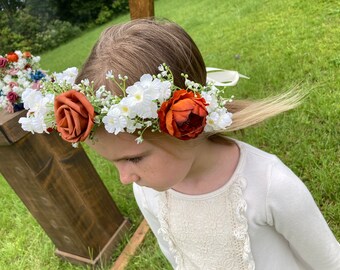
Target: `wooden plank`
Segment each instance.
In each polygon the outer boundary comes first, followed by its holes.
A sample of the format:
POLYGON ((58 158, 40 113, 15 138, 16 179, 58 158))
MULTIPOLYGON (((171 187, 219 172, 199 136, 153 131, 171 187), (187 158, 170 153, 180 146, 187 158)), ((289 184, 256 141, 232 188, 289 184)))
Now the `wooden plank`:
POLYGON ((122 216, 82 147, 74 148, 68 143, 62 140, 57 132, 53 132, 49 135, 45 134, 28 134, 19 141, 7 146, 0 146, 0 172, 53 242, 57 249, 56 254, 73 262, 77 262, 77 258, 85 258, 81 260, 77 263, 95 263, 99 261, 109 261, 105 258, 112 256, 112 251, 122 239, 129 226, 127 220, 122 216))
POLYGON ((149 17, 153 17, 154 15, 154 0, 129 0, 130 15, 131 19, 131 20, 149 17))
POLYGON ((132 237, 127 245, 124 249, 121 254, 115 262, 111 270, 124 270, 126 266, 127 266, 130 259, 135 253, 138 247, 142 242, 144 239, 146 234, 149 230, 149 226, 144 218, 143 220, 132 237))
POLYGON ((0 111, 0 146, 3 145, 8 145, 16 142, 23 138, 24 136, 28 134, 28 132, 23 130, 18 122, 20 118, 21 117, 25 117, 27 112, 25 110, 14 113, 9 113, 3 110, 4 111, 0 111))

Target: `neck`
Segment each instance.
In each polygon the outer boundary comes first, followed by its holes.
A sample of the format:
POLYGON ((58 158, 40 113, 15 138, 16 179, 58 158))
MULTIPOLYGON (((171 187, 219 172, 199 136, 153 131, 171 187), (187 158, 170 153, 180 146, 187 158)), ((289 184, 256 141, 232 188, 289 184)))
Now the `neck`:
POLYGON ((173 189, 179 192, 191 195, 196 195, 208 193, 218 189, 227 183, 233 174, 237 166, 239 159, 239 150, 237 145, 223 139, 213 141, 206 139, 196 145, 193 151, 194 156, 192 166, 186 178, 182 181, 174 186, 173 189))

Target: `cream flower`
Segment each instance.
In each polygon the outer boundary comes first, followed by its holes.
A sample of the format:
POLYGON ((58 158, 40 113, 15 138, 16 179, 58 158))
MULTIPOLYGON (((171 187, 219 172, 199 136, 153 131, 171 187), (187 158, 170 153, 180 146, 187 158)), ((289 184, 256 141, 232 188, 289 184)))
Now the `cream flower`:
POLYGON ((220 108, 213 112, 208 114, 207 118, 206 119, 206 125, 204 131, 209 132, 221 130, 225 129, 226 127, 231 125, 232 121, 232 113, 228 112, 227 112, 226 108, 220 108))
POLYGON ((127 125, 127 121, 126 117, 122 115, 120 110, 116 107, 110 109, 107 115, 103 117, 102 121, 104 124, 105 129, 110 133, 114 133, 116 135, 120 132, 124 132, 127 125))

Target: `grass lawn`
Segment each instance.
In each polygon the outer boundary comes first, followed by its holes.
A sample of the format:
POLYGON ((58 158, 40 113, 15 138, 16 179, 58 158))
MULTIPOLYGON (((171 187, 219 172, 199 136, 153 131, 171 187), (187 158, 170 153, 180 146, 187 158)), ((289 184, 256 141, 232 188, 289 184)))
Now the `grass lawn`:
MULTIPOLYGON (((335 235, 340 241, 340 168, 339 164, 340 150, 340 127, 339 123, 340 107, 340 42, 340 10, 336 0, 323 1, 293 0, 280 1, 248 0, 243 1, 229 0, 172 1, 158 0, 155 3, 155 15, 173 20, 185 28, 197 43, 208 66, 237 70, 241 73, 250 76, 251 80, 242 80, 237 87, 230 88, 230 94, 238 98, 260 98, 279 93, 296 85, 311 92, 303 105, 293 111, 270 120, 254 128, 249 128, 243 132, 230 135, 279 156, 305 183, 309 188, 335 235)), ((54 246, 3 178, 0 177, 0 270, 54 270, 58 270, 85 269, 60 260, 54 256, 54 246)), ((110 23, 87 32, 72 41, 42 55, 42 68, 58 72, 70 66, 81 66, 100 33, 106 26, 129 20, 129 15, 124 15, 117 18, 110 23)), ((122 213, 131 218, 135 229, 141 217, 133 198, 130 186, 122 186, 117 179, 117 174, 113 166, 86 148, 86 150, 122 213)), ((127 268, 128 270, 153 269, 171 269, 160 252, 153 236, 149 233, 146 239, 127 268)), ((115 255, 119 254, 120 248, 115 255)))

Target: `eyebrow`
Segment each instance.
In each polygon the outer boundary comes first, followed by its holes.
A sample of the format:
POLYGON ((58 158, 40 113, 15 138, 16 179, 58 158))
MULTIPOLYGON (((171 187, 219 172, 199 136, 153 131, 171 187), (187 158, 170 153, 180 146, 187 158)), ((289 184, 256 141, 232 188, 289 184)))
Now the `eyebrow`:
POLYGON ((137 153, 139 154, 130 155, 126 155, 122 157, 118 158, 120 159, 114 159, 110 161, 114 162, 118 162, 120 161, 134 158, 147 156, 150 152, 151 151, 144 151, 146 152, 137 153))

